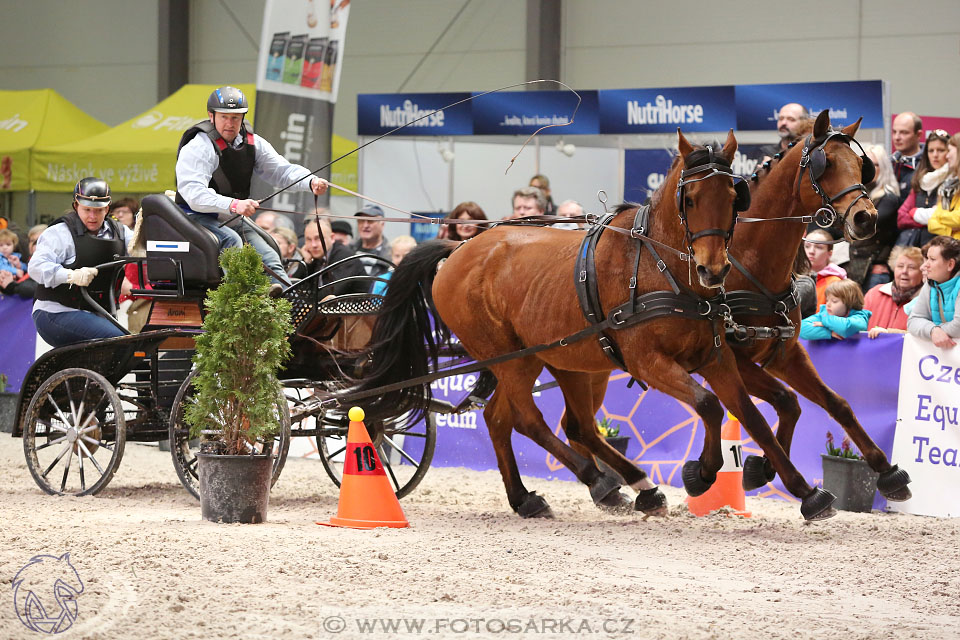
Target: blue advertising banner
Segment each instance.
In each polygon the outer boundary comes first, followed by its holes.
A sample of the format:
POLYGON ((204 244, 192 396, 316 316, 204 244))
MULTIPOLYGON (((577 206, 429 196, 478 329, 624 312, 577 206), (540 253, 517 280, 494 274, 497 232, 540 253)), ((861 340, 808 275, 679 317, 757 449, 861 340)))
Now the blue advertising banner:
POLYGON ((847 126, 863 116, 862 128, 884 128, 882 80, 869 81, 742 85, 735 86, 736 128, 740 130, 775 130, 779 108, 785 104, 794 102, 804 105, 813 116, 825 109, 830 109, 831 123, 836 126, 847 126))
POLYGON ((624 188, 623 200, 626 202, 645 203, 660 186, 669 170, 673 160, 674 154, 670 151, 663 149, 630 149, 625 151, 624 188))
POLYGON ((582 101, 577 109, 577 96, 569 91, 540 91, 536 92, 499 92, 486 95, 472 102, 474 135, 528 135, 547 125, 561 125, 543 132, 558 135, 595 134, 599 132, 598 118, 597 91, 579 91, 582 101), (574 122, 568 125, 572 117, 574 122))
MULTIPOLYGON (((441 227, 441 225, 428 222, 410 222, 411 229, 410 234, 418 244, 431 239, 436 238, 441 227)), ((447 212, 415 212, 417 215, 428 216, 435 219, 443 219, 447 214, 447 212)))
MULTIPOLYGON (((620 434, 631 437, 626 455, 649 473, 655 482, 680 487, 683 462, 699 457, 703 440, 703 426, 698 414, 690 407, 654 390, 644 391, 637 386, 627 389, 628 375, 617 371, 612 374, 609 387, 598 417, 608 417, 620 427, 620 434)), ((898 371, 904 339, 900 334, 883 334, 873 341, 861 334, 857 337, 841 341, 803 342, 817 370, 826 383, 848 401, 870 436, 890 456, 897 419, 898 371)), ((438 415, 437 445, 432 464, 439 466, 460 466, 476 469, 497 469, 496 459, 480 410, 460 415, 438 415)), ((801 398, 802 415, 796 429, 791 455, 794 464, 811 484, 822 482, 821 452, 825 449, 826 433, 831 430, 839 444, 843 436, 841 428, 819 407, 801 398)), ((524 436, 514 434, 513 443, 521 474, 573 480, 574 476, 555 459, 524 436)), ((555 388, 536 394, 535 400, 547 423, 561 439, 566 439, 559 426, 565 405, 560 390, 555 388)), ((462 398, 475 381, 475 373, 436 381, 431 386, 436 397, 455 402, 462 398)), ((778 480, 750 494, 795 501, 778 480)), ((769 405, 756 401, 770 425, 776 428, 776 415, 769 405)), ((743 454, 761 454, 760 449, 743 433, 743 454)), ((537 383, 549 382, 549 376, 544 372, 537 383)), ((878 497, 875 506, 881 509, 886 501, 878 497)))
POLYGON ((0 342, 0 374, 7 375, 6 392, 19 392, 23 378, 35 359, 36 343, 37 335, 31 314, 33 299, 26 300, 18 297, 0 295, 0 334, 3 338, 0 342))
POLYGON ((600 133, 627 133, 636 134, 674 132, 678 127, 685 132, 694 131, 725 131, 735 127, 736 119, 733 86, 679 88, 599 90, 600 133))
POLYGON ((437 113, 421 120, 403 130, 403 136, 439 136, 472 135, 474 131, 473 124, 472 101, 461 104, 449 109, 441 109, 445 106, 470 97, 470 93, 436 93, 432 94, 359 94, 357 98, 357 110, 358 134, 368 136, 381 135, 396 128, 439 109, 437 113))

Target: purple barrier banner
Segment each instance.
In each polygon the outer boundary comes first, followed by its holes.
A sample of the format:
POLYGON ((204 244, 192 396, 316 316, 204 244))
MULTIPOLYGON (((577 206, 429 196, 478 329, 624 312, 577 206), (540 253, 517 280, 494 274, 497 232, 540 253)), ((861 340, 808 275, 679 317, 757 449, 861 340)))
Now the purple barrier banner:
MULTIPOLYGON (((682 464, 699 456, 703 440, 703 424, 693 408, 652 389, 644 392, 637 384, 627 389, 628 375, 617 370, 611 376, 608 390, 598 418, 608 417, 620 426, 620 434, 630 436, 627 455, 652 476, 654 481, 680 487, 682 464)), ((862 336, 841 341, 803 342, 823 380, 849 402, 865 429, 883 450, 890 454, 896 422, 898 377, 903 337, 897 334, 884 334, 874 341, 862 336)), ((439 466, 460 466, 480 470, 497 468, 494 452, 480 410, 461 415, 438 415, 437 446, 432 464, 439 466)), ((821 452, 825 451, 826 431, 832 431, 838 443, 843 437, 842 429, 819 407, 801 397, 802 415, 796 429, 791 454, 792 461, 811 484, 822 483, 821 452)), ((548 453, 525 437, 515 433, 512 441, 520 471, 523 475, 574 480, 574 476, 548 453)), ((562 440, 566 441, 559 424, 565 407, 560 389, 554 388, 536 394, 535 400, 547 423, 562 440)), ((475 373, 436 381, 432 386, 435 396, 458 401, 475 381, 475 373)), ((793 499, 778 480, 750 494, 793 499)), ((756 401, 761 411, 773 428, 777 429, 776 414, 768 404, 756 401)), ((762 453, 743 432, 743 455, 762 453)), ((545 371, 538 382, 551 381, 545 371)), ((878 507, 885 502, 878 498, 878 507)))
POLYGON ((26 373, 35 360, 36 340, 36 332, 31 313, 33 299, 25 300, 18 297, 0 295, 0 373, 7 375, 6 392, 15 392, 19 390, 26 373))

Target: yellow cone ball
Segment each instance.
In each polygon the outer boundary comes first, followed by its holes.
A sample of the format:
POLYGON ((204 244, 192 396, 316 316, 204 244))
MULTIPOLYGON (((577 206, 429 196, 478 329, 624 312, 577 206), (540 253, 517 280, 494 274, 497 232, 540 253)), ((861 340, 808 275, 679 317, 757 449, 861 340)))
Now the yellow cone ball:
POLYGON ((363 421, 365 414, 363 410, 359 407, 354 407, 349 410, 348 415, 350 421, 359 422, 363 421))

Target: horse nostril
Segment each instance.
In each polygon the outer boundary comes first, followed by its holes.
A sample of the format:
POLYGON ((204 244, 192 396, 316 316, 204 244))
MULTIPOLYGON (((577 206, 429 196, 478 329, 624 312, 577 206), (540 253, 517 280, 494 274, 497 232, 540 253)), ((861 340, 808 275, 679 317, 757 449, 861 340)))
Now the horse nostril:
POLYGON ((854 217, 854 225, 859 228, 872 228, 875 223, 876 218, 868 212, 863 210, 855 212, 854 217))
POLYGON ((726 277, 730 270, 732 265, 728 262, 724 267, 721 272, 720 278, 723 279, 726 277))

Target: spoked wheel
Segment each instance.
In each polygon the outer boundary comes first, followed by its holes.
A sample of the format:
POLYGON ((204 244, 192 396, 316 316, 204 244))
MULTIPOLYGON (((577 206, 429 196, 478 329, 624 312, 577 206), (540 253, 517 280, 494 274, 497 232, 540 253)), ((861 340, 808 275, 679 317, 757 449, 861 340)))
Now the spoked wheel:
MULTIPOLYGON (((411 414, 409 412, 396 417, 389 418, 383 422, 364 422, 397 497, 402 498, 412 492, 420 482, 428 469, 433 457, 436 441, 436 422, 434 416, 428 413, 425 418, 414 424, 410 423, 411 414)), ((346 446, 348 423, 346 416, 330 412, 322 420, 321 434, 316 437, 322 463, 330 478, 339 488, 342 477, 342 461, 346 446)))
POLYGON ((126 423, 121 399, 111 384, 99 373, 87 369, 73 368, 61 371, 44 381, 32 398, 25 415, 23 434, 23 444, 27 465, 38 486, 50 495, 93 495, 103 489, 112 479, 124 452, 126 423))
MULTIPOLYGON (((189 433, 190 429, 184 419, 185 407, 193 401, 193 381, 196 375, 195 369, 186 378, 177 393, 171 413, 169 428, 169 438, 171 454, 176 472, 182 484, 192 496, 199 500, 200 496, 199 490, 200 486, 197 466, 200 441, 190 439, 189 433)), ((277 398, 276 415, 281 424, 281 430, 269 443, 275 456, 273 463, 272 486, 276 483, 284 466, 289 448, 291 424, 286 400, 281 392, 277 398)), ((258 442, 255 447, 259 453, 264 450, 265 443, 258 442)))

